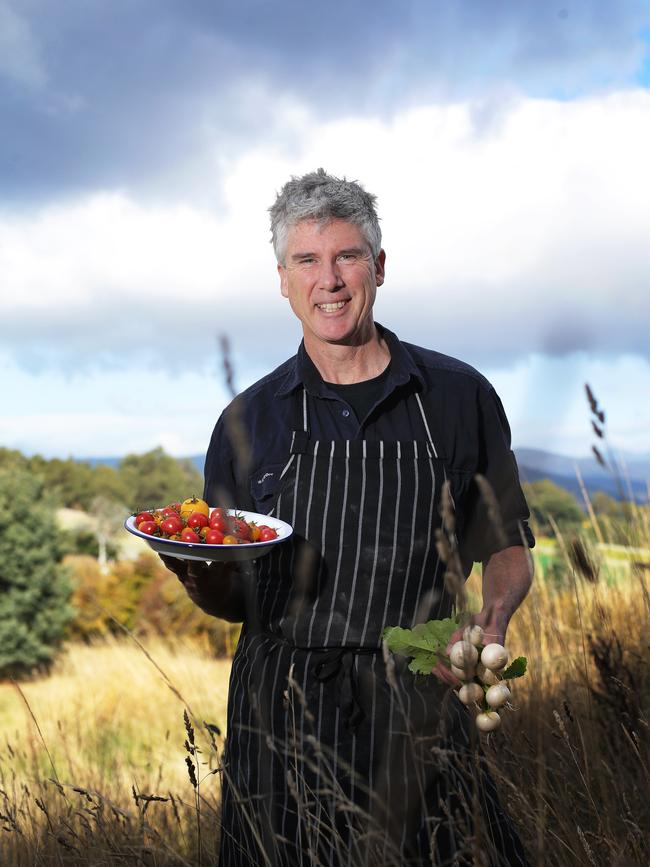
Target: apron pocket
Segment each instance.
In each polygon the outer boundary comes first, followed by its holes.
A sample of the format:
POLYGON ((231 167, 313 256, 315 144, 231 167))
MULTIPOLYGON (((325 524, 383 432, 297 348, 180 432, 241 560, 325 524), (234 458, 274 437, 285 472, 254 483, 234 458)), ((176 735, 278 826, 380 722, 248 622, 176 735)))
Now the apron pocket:
POLYGON ((267 465, 257 470, 249 479, 249 489, 251 497, 256 506, 256 510, 261 513, 267 513, 271 508, 280 484, 280 478, 284 465, 282 464, 274 464, 272 465, 267 465))

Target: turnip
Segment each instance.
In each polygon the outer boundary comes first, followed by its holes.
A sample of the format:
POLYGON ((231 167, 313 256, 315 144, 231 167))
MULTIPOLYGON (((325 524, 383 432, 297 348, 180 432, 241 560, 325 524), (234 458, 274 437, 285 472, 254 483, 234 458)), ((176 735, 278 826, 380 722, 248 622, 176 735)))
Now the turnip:
POLYGON ((476 647, 468 641, 458 641, 452 647, 449 655, 450 663, 458 668, 465 670, 475 667, 478 660, 478 651, 476 647))
POLYGON ((459 668, 455 665, 451 665, 450 668, 452 674, 460 680, 465 682, 472 680, 475 675, 476 671, 474 667, 469 668, 465 669, 459 668))
POLYGON ((483 629, 478 625, 467 626, 463 635, 463 639, 476 647, 480 647, 483 643, 484 633, 483 629))
POLYGON ((481 652, 480 659, 481 663, 487 668, 493 671, 498 671, 505 667, 508 660, 508 654, 506 650, 502 645, 496 643, 492 643, 485 646, 481 652))
POLYGON ((458 689, 458 696, 461 702, 466 705, 470 705, 482 702, 484 695, 483 688, 478 684, 474 682, 466 683, 458 689))
POLYGON ((499 715, 495 710, 483 713, 479 713, 476 718, 475 722, 478 729, 483 732, 491 732, 496 730, 501 724, 501 719, 499 715))
POLYGON ((497 674, 480 662, 479 663, 476 669, 476 674, 484 685, 489 686, 497 684, 500 682, 497 674))
POLYGON ((485 695, 486 700, 489 706, 493 709, 497 709, 508 703, 511 697, 510 689, 502 682, 488 688, 485 695))

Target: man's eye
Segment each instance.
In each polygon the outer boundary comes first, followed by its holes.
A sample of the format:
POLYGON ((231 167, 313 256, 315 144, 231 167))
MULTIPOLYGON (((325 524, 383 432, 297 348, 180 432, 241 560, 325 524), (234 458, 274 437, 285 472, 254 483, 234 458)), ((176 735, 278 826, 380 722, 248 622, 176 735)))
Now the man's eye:
POLYGON ((348 261, 353 261, 356 259, 356 255, 352 253, 345 253, 338 256, 339 260, 348 261))

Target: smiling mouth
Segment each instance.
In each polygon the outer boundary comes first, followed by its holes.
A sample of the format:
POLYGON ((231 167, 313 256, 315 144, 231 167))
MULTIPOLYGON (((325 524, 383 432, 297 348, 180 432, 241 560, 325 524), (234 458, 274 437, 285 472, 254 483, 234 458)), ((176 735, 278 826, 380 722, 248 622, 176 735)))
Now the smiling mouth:
POLYGON ((332 302, 317 304, 316 307, 320 310, 324 312, 335 312, 343 308, 349 301, 345 300, 344 301, 332 302))

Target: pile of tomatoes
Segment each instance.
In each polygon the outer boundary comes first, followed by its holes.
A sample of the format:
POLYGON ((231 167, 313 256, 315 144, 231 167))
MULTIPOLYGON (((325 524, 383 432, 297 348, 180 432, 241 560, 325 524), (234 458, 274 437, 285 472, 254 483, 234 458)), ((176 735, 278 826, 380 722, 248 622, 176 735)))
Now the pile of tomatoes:
POLYGON ((248 522, 241 516, 236 513, 232 515, 225 509, 218 507, 211 510, 206 501, 193 497, 179 503, 172 503, 161 509, 140 512, 135 515, 135 527, 144 534, 181 542, 231 545, 270 541, 277 538, 277 531, 269 526, 248 522))

